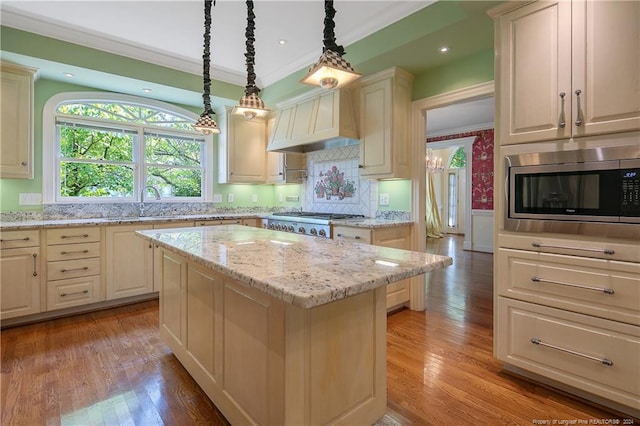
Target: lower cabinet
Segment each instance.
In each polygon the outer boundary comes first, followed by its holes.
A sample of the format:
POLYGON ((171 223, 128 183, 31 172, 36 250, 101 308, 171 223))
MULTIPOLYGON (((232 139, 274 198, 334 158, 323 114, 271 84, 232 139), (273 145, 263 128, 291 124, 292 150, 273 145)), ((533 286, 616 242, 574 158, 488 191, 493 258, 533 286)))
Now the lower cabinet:
POLYGON ((153 244, 135 235, 135 231, 151 229, 149 225, 127 225, 125 226, 112 226, 106 227, 105 240, 105 261, 106 265, 105 272, 106 299, 110 300, 153 292, 153 244))
POLYGON ((0 250, 0 280, 2 284, 0 288, 0 320, 39 313, 41 309, 40 285, 41 281, 40 272, 40 248, 36 247, 5 249, 0 250))
MULTIPOLYGON (((411 224, 388 227, 376 228, 365 228, 340 225, 334 225, 332 229, 332 238, 335 240, 341 240, 401 249, 411 249, 411 224)), ((402 306, 410 301, 410 280, 406 279, 386 286, 387 296, 387 309, 402 306)))

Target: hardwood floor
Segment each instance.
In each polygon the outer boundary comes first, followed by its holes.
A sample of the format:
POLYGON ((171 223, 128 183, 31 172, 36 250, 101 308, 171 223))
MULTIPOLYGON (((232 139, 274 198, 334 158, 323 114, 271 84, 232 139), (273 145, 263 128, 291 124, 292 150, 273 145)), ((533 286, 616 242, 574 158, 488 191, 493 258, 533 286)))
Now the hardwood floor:
MULTIPOLYGON (((2 425, 43 425, 48 424, 103 425, 224 425, 229 424, 159 339, 157 301, 3 330, 0 336, 1 389, 0 404, 2 425)), ((454 266, 430 274, 427 278, 427 308, 425 312, 401 311, 388 316, 388 414, 383 424, 453 425, 531 425, 536 420, 566 420, 617 419, 625 419, 610 412, 501 372, 502 364, 492 357, 492 254, 461 251, 461 238, 448 236, 439 240, 429 240, 428 251, 454 256, 454 266)))

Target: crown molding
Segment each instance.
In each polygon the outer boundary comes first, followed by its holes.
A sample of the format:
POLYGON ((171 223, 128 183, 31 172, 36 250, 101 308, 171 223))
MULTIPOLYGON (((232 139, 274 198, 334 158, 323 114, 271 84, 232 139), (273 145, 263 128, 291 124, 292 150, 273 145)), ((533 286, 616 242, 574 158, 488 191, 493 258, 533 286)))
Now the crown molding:
MULTIPOLYGON (((102 33, 81 30, 67 27, 57 22, 35 18, 16 11, 3 5, 1 25, 47 37, 122 56, 196 75, 202 75, 202 63, 170 53, 143 47, 126 41, 113 38, 106 38, 102 33)), ((212 77, 220 81, 241 86, 245 84, 246 77, 230 70, 218 67, 212 66, 211 71, 212 77)))

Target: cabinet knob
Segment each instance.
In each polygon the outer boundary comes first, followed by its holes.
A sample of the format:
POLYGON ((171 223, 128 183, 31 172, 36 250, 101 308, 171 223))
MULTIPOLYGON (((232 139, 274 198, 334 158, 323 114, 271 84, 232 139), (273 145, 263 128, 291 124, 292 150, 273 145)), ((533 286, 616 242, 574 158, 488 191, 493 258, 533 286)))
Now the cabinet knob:
POLYGON ((27 166, 27 162, 26 161, 22 161, 21 164, 23 166, 27 166))
POLYGON ((364 166, 360 164, 359 163, 358 168, 360 168, 360 169, 364 168, 364 166))

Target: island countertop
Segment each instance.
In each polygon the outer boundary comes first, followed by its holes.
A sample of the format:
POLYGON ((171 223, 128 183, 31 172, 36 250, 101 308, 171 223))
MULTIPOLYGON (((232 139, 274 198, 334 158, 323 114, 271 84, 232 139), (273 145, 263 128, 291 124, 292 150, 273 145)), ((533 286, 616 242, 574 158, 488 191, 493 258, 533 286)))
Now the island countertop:
POLYGON ((332 302, 408 278, 451 265, 453 261, 450 257, 370 245, 346 243, 322 238, 236 225, 221 225, 209 227, 137 231, 140 236, 205 267, 231 277, 248 286, 291 304, 304 308, 310 308, 332 302))

